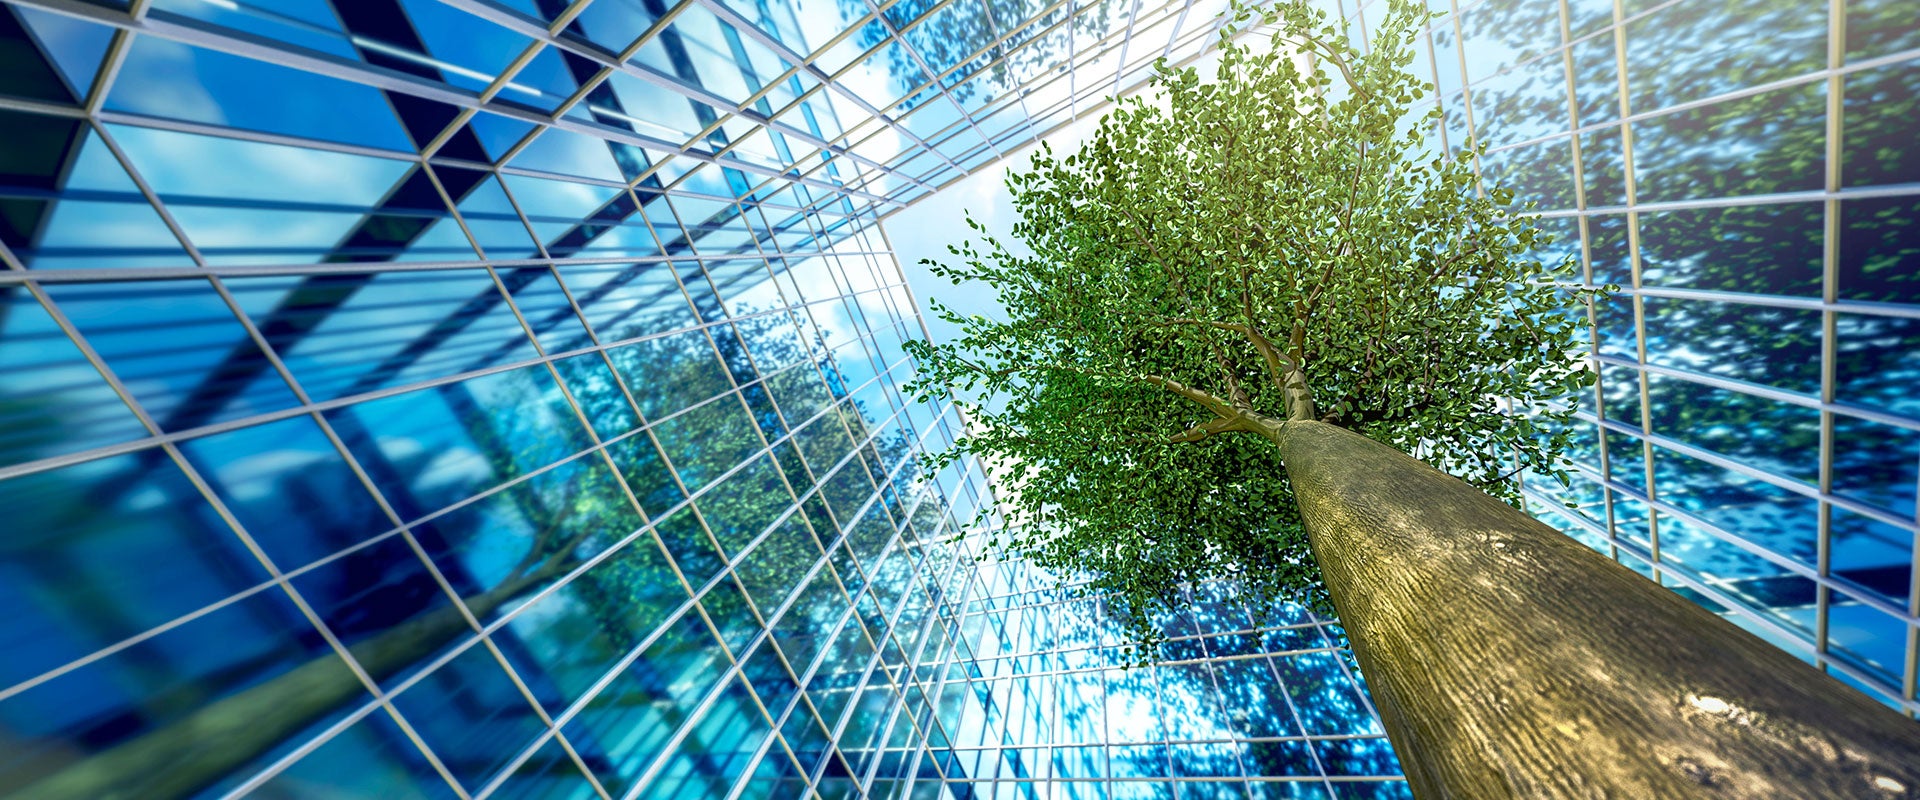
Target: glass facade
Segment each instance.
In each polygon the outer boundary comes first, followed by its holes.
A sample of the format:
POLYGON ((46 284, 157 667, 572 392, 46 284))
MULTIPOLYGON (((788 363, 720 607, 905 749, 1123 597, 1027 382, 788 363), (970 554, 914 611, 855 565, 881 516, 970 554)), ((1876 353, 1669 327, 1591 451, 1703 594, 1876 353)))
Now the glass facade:
POLYGON ((21 798, 334 797, 746 798, 1402 797, 1406 786, 1334 626, 1291 606, 1259 612, 1208 586, 1161 664, 1129 671, 1101 603, 1020 564, 981 562, 981 531, 961 526, 993 501, 984 473, 970 462, 929 473, 919 456, 949 445, 961 422, 945 403, 912 404, 897 389, 912 371, 900 345, 923 330, 877 218, 1139 83, 1155 58, 1191 58, 1213 37, 1216 3, 813 2, 454 0, 40 0, 0 5, 0 559, 0 792, 21 798))
MULTIPOLYGON (((1498 0, 1434 3, 1441 16, 1420 39, 1416 65, 1435 82, 1445 120, 1428 134, 1432 143, 1459 149, 1472 131, 1487 148, 1479 169, 1532 202, 1591 284, 1617 284, 1622 291, 1591 312, 1599 385, 1579 397, 1573 486, 1535 477, 1527 483, 1533 513, 1910 716, 1920 712, 1915 693, 1920 583, 1916 583, 1916 490, 1920 483, 1920 178, 1920 26, 1911 3, 1886 0, 1786 1, 1498 0)), ((1361 31, 1382 11, 1377 4, 1350 14, 1361 31)))

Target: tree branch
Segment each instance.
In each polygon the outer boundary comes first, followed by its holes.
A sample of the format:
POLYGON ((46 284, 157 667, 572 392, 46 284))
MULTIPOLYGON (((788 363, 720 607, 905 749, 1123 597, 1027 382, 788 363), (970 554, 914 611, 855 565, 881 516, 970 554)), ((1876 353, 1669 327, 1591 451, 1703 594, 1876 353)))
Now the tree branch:
POLYGON ((1241 417, 1237 416, 1231 418, 1217 418, 1208 422, 1193 426, 1179 434, 1173 436, 1168 439, 1168 443, 1178 443, 1197 442, 1205 439, 1213 435, 1243 429, 1241 417))
MULTIPOLYGON (((995 377, 1002 377, 1021 372, 1054 370, 1099 377, 1138 381, 1157 386, 1198 404, 1224 418, 1234 417, 1239 412, 1231 402, 1218 396, 1167 377, 1144 373, 1118 373, 1077 366, 1053 363, 1005 367, 997 370, 982 370, 983 374, 995 377)), ((978 369, 977 365, 965 362, 978 369)))

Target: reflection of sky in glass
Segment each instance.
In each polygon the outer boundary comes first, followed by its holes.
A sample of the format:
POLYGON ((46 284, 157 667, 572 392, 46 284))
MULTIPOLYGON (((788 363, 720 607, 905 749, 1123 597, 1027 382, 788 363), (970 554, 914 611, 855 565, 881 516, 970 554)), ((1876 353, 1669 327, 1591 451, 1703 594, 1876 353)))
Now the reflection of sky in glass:
MULTIPOLYGON (((976 465, 919 470, 960 426, 944 402, 907 405, 902 343, 922 331, 892 258, 942 254, 964 206, 994 218, 998 160, 1142 79, 1152 59, 1197 54, 1222 3, 897 2, 882 13, 850 0, 679 5, 623 0, 568 4, 156 0, 133 30, 14 5, 0 7, 0 136, 0 494, 11 514, 0 558, 1 795, 57 779, 68 796, 314 795, 543 797, 905 794, 939 782, 998 796, 1399 796, 1398 770, 1331 627, 1296 610, 1257 617, 1227 597, 1204 597, 1161 665, 1122 672, 1104 609, 1020 565, 977 565, 958 524, 991 500, 976 465), (124 769, 105 755, 158 746, 171 757, 124 769), (972 171, 952 192, 872 223, 972 171)), ((1825 647, 1815 658, 1881 696, 1909 681, 1915 449, 1912 88, 1915 29, 1900 2, 1848 2, 1842 66, 1882 59, 1842 76, 1839 159, 1827 159, 1825 9, 1754 2, 1709 12, 1629 1, 1617 40, 1609 4, 1569 5, 1569 48, 1552 3, 1462 3, 1431 37, 1457 147, 1468 116, 1492 148, 1484 171, 1541 201, 1597 278, 1643 288, 1600 313, 1604 412, 1639 435, 1585 426, 1569 525, 1789 648, 1825 647)))

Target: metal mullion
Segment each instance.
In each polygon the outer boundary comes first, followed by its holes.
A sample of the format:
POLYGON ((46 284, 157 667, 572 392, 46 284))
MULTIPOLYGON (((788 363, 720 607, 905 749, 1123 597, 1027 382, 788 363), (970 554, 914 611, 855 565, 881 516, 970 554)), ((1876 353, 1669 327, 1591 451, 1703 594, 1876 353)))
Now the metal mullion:
MULTIPOLYGON (((1707 534, 1754 555, 1820 587, 1839 588, 1855 601, 1889 614, 1903 622, 1911 624, 1920 622, 1920 617, 1904 612, 1894 603, 1840 585, 1833 579, 1758 544, 1748 541, 1742 536, 1667 502, 1646 498, 1631 487, 1616 481, 1604 481, 1596 477, 1592 479, 1597 483, 1605 483, 1621 493, 1643 501, 1665 513, 1692 524, 1707 534)), ((1534 491, 1533 495, 1551 500, 1550 496, 1534 491)))
MULTIPOLYGON (((885 44, 877 45, 831 76, 826 75, 811 59, 796 53, 783 43, 765 33, 725 3, 714 0, 695 0, 745 37, 751 38, 790 64, 804 65, 816 80, 824 84, 831 84, 831 89, 852 101, 872 116, 922 147, 926 144, 909 131, 888 119, 881 111, 842 86, 836 79, 878 52, 885 44)), ((852 25, 844 32, 849 34, 857 30, 861 25, 852 25)))
MULTIPOLYGON (((1820 82, 1831 78, 1920 58, 1920 47, 1888 55, 1857 61, 1841 67, 1816 70, 1792 77, 1746 87, 1728 92, 1649 111, 1642 111, 1619 119, 1582 127, 1571 132, 1577 135, 1633 122, 1645 121, 1679 112, 1744 98, 1772 91, 1820 82)), ((1551 134, 1502 145, 1497 148, 1490 148, 1490 152, 1497 152, 1540 143, 1566 134, 1557 132, 1551 134)), ((1666 205, 1649 203, 1644 208, 1651 209, 1666 205)), ((1673 201, 1673 204, 1686 204, 1697 201, 1673 201)))
MULTIPOLYGON (((465 790, 426 743, 391 703, 389 697, 293 585, 175 444, 166 441, 160 445, 168 457, 268 574, 337 656, 354 675, 459 797, 468 798, 465 790)), ((160 430, 158 424, 126 388, 100 355, 40 287, 30 283, 26 286, 61 329, 145 427, 157 434, 160 430)))
MULTIPOLYGON (((899 27, 878 10, 874 0, 862 0, 871 10, 874 17, 889 33, 891 38, 910 55, 914 63, 920 67, 929 78, 928 83, 913 88, 909 93, 909 97, 927 88, 933 88, 939 97, 945 98, 958 110, 962 112, 961 121, 979 133, 970 115, 964 113, 964 108, 941 83, 944 73, 937 73, 905 37, 905 31, 923 25, 934 14, 951 5, 955 0, 943 0, 916 19, 909 22, 906 28, 899 27)), ((996 157, 1004 156, 996 150, 996 157)), ((961 170, 963 174, 970 174, 965 170, 961 170)), ((956 162, 955 169, 961 169, 956 162)))
MULTIPOLYGON (((1840 201, 1833 196, 1841 189, 1843 100, 1844 79, 1838 70, 1844 64, 1846 28, 1845 0, 1830 0, 1827 4, 1826 105, 1823 189, 1829 196, 1823 202, 1821 342, 1820 346, 1819 429, 1816 461, 1818 489, 1823 496, 1833 494, 1834 482, 1835 416, 1831 408, 1837 397, 1837 315, 1830 306, 1838 300, 1840 219, 1840 201)), ((1816 573, 1821 579, 1816 586, 1813 652, 1816 666, 1824 667, 1834 663, 1827 658, 1833 593, 1825 580, 1832 575, 1832 503, 1818 502, 1816 513, 1816 573)), ((1903 699, 1912 697, 1912 626, 1907 624, 1908 642, 1906 664, 1902 664, 1903 699)))
MULTIPOLYGON (((561 746, 587 776, 590 783, 603 798, 608 795, 568 741, 559 732, 540 702, 488 634, 486 628, 467 606, 465 598, 461 596, 420 543, 411 529, 399 515, 324 415, 316 412, 311 415, 342 459, 397 528, 403 540, 426 568, 428 573, 479 636, 482 642, 537 715, 560 740, 561 746)), ((216 278, 211 278, 214 284, 231 309, 242 321, 257 346, 292 389, 303 406, 313 402, 266 339, 216 278)), ((548 355, 531 332, 492 266, 488 265, 486 269, 508 307, 533 341, 537 353, 544 358, 548 355)), ((453 204, 436 176, 428 169, 428 177, 451 211, 453 204)), ((575 402, 550 362, 544 363, 570 404, 575 402)), ((453 211, 456 220, 471 239, 471 234, 457 211, 453 211)), ((604 447, 588 425, 590 439, 596 447, 604 447)), ((484 255, 476 238, 472 243, 477 253, 484 255)), ((575 460, 569 457, 556 462, 553 466, 575 460)))
MULTIPOLYGON (((644 335, 594 347, 581 348, 552 355, 546 358, 534 358, 411 383, 259 414, 246 418, 204 425, 180 431, 157 433, 136 441, 106 445, 77 453, 59 455, 13 465, 0 466, 0 480, 57 468, 105 456, 122 454, 165 443, 181 441, 348 406, 538 365, 552 359, 563 359, 680 334, 710 326, 717 323, 703 323, 681 329, 644 335)), ((38 284, 37 273, 30 272, 19 282, 24 285, 38 284)), ((775 309, 740 318, 748 319, 789 310, 775 309)), ((0 279, 16 273, 0 270, 0 279)), ((190 274, 181 277, 201 277, 190 274)), ((683 412, 678 411, 663 420, 683 412)))
MULTIPOLYGON (((1656 365, 1638 365, 1641 372, 1656 375, 1812 410, 1869 421, 1907 430, 1920 430, 1920 421, 1868 408, 1849 406, 1837 403, 1825 403, 1791 391, 1743 381, 1691 372, 1675 368, 1656 365)), ((1617 356, 1601 355, 1596 359, 1603 364, 1625 366, 1636 366, 1617 356)))

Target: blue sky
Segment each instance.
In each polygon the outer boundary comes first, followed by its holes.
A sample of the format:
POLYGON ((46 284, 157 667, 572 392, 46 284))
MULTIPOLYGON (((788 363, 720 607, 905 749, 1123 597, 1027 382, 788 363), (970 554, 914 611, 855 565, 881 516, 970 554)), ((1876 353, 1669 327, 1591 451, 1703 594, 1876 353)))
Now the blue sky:
MULTIPOLYGON (((959 261, 946 250, 978 234, 966 226, 967 213, 1019 253, 1026 254, 1024 246, 1011 239, 1011 231, 1017 216, 1004 180, 1011 169, 1025 170, 1035 146, 1028 146, 984 168, 883 221, 884 227, 933 338, 944 342, 957 335, 957 327, 935 317, 930 301, 935 299, 964 313, 1001 318, 1002 310, 989 287, 976 283, 956 285, 936 276, 919 261, 930 258, 952 266, 959 261)), ((1045 138, 1058 158, 1074 151, 1097 128, 1099 115, 1089 115, 1045 138)))

